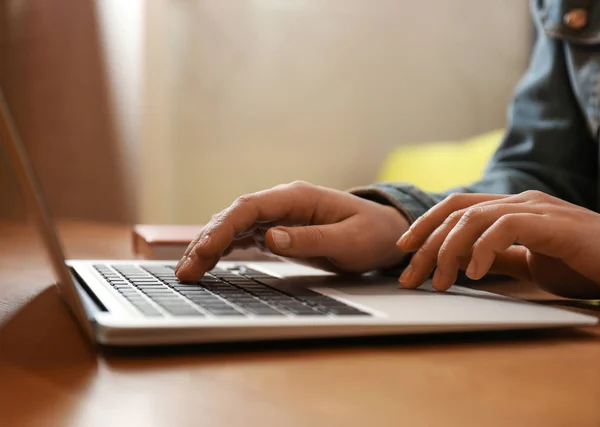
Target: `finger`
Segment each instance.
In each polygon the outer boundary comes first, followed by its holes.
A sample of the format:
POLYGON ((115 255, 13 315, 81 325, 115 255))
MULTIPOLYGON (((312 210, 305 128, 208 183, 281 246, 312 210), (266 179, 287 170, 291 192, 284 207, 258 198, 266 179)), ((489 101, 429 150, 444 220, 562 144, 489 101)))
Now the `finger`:
MULTIPOLYGON (((237 235, 243 232, 257 222, 270 221, 277 221, 285 219, 301 222, 309 219, 313 216, 317 203, 315 198, 317 191, 309 191, 308 184, 293 184, 285 186, 279 186, 272 189, 240 197, 228 208, 210 222, 204 229, 201 237, 194 245, 189 253, 187 261, 183 263, 177 273, 178 278, 183 281, 196 281, 213 266, 237 235)), ((309 189, 316 190, 317 186, 309 189)))
POLYGON ((560 258, 560 243, 556 243, 556 227, 552 227, 547 216, 529 213, 514 213, 503 216, 491 226, 474 244, 471 261, 467 269, 467 273, 470 278, 479 279, 489 270, 497 256, 516 243, 521 244, 531 250, 549 256, 560 258))
POLYGON ((175 272, 177 273, 181 266, 187 259, 191 251, 201 237, 203 232, 201 230, 195 237, 192 241, 187 247, 182 257, 177 264, 175 268, 175 272))
POLYGON ((470 253, 474 244, 488 228, 505 215, 517 213, 524 213, 541 214, 540 208, 533 205, 528 205, 509 203, 505 203, 496 200, 495 204, 477 205, 463 211, 461 218, 447 235, 439 250, 437 258, 437 268, 433 283, 434 287, 439 290, 445 290, 454 284, 457 278, 459 267, 458 258, 470 253))
POLYGON ((183 264, 192 262, 189 258, 192 251, 196 246, 200 240, 204 238, 207 227, 210 223, 218 220, 223 213, 223 211, 219 212, 219 213, 212 215, 211 220, 208 224, 205 224, 201 231, 197 235, 187 247, 182 257, 177 264, 174 270, 176 274, 178 273, 183 264))
MULTIPOLYGON (((347 242, 344 241, 344 236, 348 234, 344 230, 344 222, 332 224, 289 227, 274 227, 268 230, 265 236, 265 241, 268 248, 275 254, 287 257, 302 258, 322 257, 335 258, 342 249, 347 249, 347 242)), ((345 230, 351 234, 354 230, 345 230)))
POLYGON ((414 222, 406 233, 401 238, 397 244, 399 248, 406 252, 412 252, 421 247, 428 237, 443 223, 445 219, 455 211, 462 210, 477 204, 493 203, 498 200, 507 199, 513 196, 469 193, 470 194, 453 194, 432 208, 414 222))
POLYGON ((441 291, 447 290, 450 286, 456 282, 460 265, 460 258, 470 254, 472 246, 485 230, 504 213, 518 212, 523 209, 536 209, 532 207, 525 208, 521 205, 503 203, 502 205, 486 204, 480 204, 475 207, 459 210, 450 214, 443 223, 432 233, 421 247, 413 256, 408 268, 403 273, 400 278, 401 286, 408 288, 415 288, 421 285, 431 274, 435 267, 435 273, 432 279, 432 284, 435 289, 441 291), (458 241, 452 245, 453 238, 449 238, 452 233, 457 233, 468 225, 465 236, 458 235, 458 241))
POLYGON ((464 211, 461 210, 451 213, 438 228, 434 230, 423 244, 413 256, 409 264, 402 274, 399 279, 400 284, 406 288, 415 288, 421 285, 430 275, 436 265, 439 250, 449 232, 453 229, 455 225, 460 219, 464 211))

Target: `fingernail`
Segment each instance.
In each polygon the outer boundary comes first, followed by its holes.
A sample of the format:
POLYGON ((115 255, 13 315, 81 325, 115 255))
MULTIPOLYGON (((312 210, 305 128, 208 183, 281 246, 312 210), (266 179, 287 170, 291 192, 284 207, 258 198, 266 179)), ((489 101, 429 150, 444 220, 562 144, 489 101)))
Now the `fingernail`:
POLYGON ((272 229, 272 236, 275 246, 279 249, 285 250, 291 247, 291 239, 290 235, 286 232, 282 230, 276 229, 272 229))
POLYGON ((176 273, 179 269, 180 269, 182 265, 188 258, 188 256, 183 256, 179 261, 174 269, 176 273))
POLYGON ((188 256, 183 263, 180 268, 180 270, 187 270, 191 265, 192 261, 190 257, 188 256))
POLYGON ((407 284, 411 279, 413 274, 413 270, 412 265, 409 264, 405 269, 401 275, 398 281, 402 284, 407 284))
POLYGON ((399 247, 407 245, 412 237, 410 231, 406 231, 397 242, 396 245, 397 246, 399 247))
POLYGON ((468 266, 467 265, 466 274, 467 276, 472 279, 476 279, 477 269, 477 264, 475 260, 473 259, 471 259, 471 260, 468 266))

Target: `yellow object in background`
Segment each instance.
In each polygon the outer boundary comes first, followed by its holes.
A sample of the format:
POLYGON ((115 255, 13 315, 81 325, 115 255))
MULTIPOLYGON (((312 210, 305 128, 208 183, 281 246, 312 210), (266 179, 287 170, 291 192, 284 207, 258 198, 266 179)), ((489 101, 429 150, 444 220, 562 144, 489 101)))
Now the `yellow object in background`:
POLYGON ((486 165, 500 143, 505 131, 501 129, 481 134, 463 141, 451 142, 431 142, 416 146, 396 148, 387 158, 384 163, 378 177, 378 182, 409 182, 426 191, 436 192, 471 183, 482 177, 486 165))

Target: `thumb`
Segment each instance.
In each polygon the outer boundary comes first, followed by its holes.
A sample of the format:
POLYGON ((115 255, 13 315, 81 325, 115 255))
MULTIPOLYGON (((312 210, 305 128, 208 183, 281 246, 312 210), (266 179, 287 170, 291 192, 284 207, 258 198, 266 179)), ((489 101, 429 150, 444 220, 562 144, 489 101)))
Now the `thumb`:
POLYGON ((325 225, 314 225, 290 227, 285 227, 281 226, 270 228, 265 235, 265 242, 270 251, 275 254, 288 257, 308 258, 309 257, 329 257, 339 252, 339 247, 344 245, 340 238, 340 224, 327 224, 325 225))

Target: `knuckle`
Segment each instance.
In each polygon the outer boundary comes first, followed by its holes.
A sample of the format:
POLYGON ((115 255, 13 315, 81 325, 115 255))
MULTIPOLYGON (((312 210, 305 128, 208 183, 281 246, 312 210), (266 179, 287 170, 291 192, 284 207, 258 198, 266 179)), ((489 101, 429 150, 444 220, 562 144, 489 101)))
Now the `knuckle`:
POLYGON ((311 184, 305 181, 301 180, 297 180, 288 184, 288 187, 298 189, 302 189, 306 188, 311 187, 311 184))
POLYGON ((227 220, 230 211, 228 210, 227 210, 219 214, 215 215, 208 226, 204 228, 203 233, 204 234, 210 234, 216 228, 217 228, 227 220))
POLYGON ((453 193, 446 198, 443 203, 453 206, 454 206, 461 203, 464 199, 466 195, 459 193, 453 193))
POLYGON ((528 200, 536 200, 545 199, 547 196, 547 194, 538 190, 527 190, 523 192, 520 195, 528 200))
POLYGON ((450 214, 446 219, 443 224, 444 225, 452 225, 457 223, 463 216, 465 212, 466 211, 460 210, 459 211, 455 211, 450 214))
POLYGON ((496 221, 496 227, 499 227, 503 229, 509 230, 513 228, 516 224, 518 222, 519 216, 518 214, 508 214, 504 215, 496 221))
POLYGON ((238 207, 247 205, 252 202, 254 198, 254 194, 244 194, 246 195, 239 196, 234 202, 232 206, 238 207))
POLYGON ((468 224, 472 222, 478 218, 482 213, 483 215, 484 209, 481 207, 470 207, 465 211, 460 220, 463 224, 468 224))

